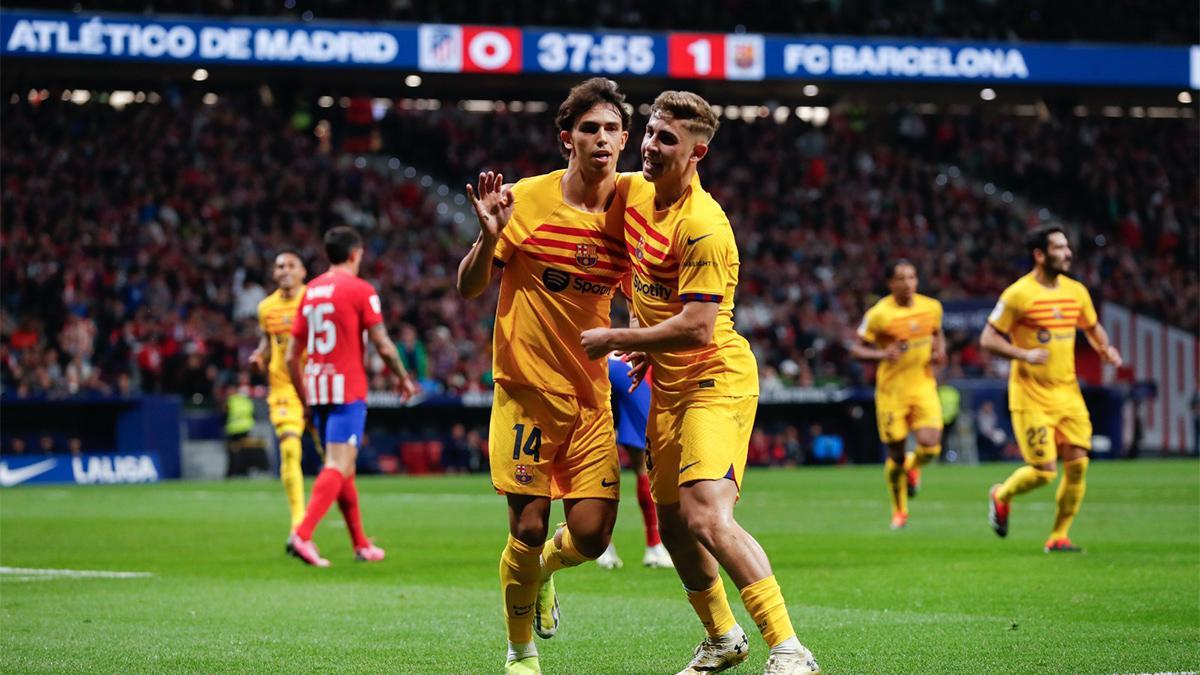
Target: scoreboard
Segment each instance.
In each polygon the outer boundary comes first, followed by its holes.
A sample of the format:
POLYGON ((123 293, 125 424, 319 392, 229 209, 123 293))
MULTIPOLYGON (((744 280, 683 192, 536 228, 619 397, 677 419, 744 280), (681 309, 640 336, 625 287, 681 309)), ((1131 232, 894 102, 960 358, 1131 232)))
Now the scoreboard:
POLYGON ((147 17, 143 16, 0 10, 0 56, 200 64, 322 66, 438 73, 566 74, 732 81, 823 80, 1200 88, 1200 46, 1123 46, 1076 44, 939 41, 898 38, 842 38, 821 36, 619 31, 556 30, 450 24, 410 24, 147 17))

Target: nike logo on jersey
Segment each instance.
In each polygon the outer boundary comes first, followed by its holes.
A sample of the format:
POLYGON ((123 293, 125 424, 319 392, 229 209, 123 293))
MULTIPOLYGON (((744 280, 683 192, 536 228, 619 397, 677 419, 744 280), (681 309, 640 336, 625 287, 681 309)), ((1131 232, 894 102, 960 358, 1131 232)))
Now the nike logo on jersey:
POLYGON ((610 487, 618 484, 619 483, 618 479, 608 483, 607 479, 602 479, 601 483, 602 487, 610 487))
POLYGON ((0 486, 7 487, 18 485, 55 468, 57 464, 57 460, 52 458, 24 467, 17 469, 9 469, 7 463, 0 463, 0 486))
POLYGON ((685 243, 690 246, 711 235, 713 233, 709 233, 698 237, 693 238, 689 237, 685 243))
POLYGON ((690 468, 700 463, 700 461, 696 461, 683 466, 679 471, 680 476, 690 468))

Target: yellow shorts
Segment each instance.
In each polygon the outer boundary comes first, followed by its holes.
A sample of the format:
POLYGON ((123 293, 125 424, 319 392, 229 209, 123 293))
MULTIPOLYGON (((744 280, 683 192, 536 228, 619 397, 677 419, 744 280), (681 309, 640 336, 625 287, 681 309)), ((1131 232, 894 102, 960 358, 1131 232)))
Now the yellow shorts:
POLYGON ((922 389, 906 396, 898 397, 883 397, 876 395, 876 411, 879 434, 882 441, 888 444, 904 441, 913 430, 924 428, 933 428, 939 430, 943 429, 942 407, 935 387, 923 387, 922 389))
POLYGON ((1057 449, 1060 445, 1069 445, 1091 450, 1093 428, 1087 410, 1081 400, 1077 406, 1070 406, 1061 411, 1051 412, 1039 410, 1011 410, 1013 428, 1022 454, 1028 464, 1039 464, 1056 461, 1058 456, 1057 449))
POLYGON ((270 420, 275 429, 276 438, 281 438, 288 433, 292 433, 298 436, 302 435, 305 425, 303 406, 296 395, 279 395, 271 394, 268 398, 269 414, 270 420))
POLYGON ((553 499, 601 498, 618 500, 620 469, 611 405, 606 402, 601 408, 582 407, 576 398, 550 393, 529 387, 497 382, 491 413, 489 437, 489 454, 492 483, 497 492, 513 494, 549 497, 553 499))
POLYGON ((652 399, 647 427, 646 459, 654 502, 661 504, 671 504, 679 502, 679 486, 698 480, 715 480, 730 478, 741 487, 758 400, 758 396, 694 398, 661 402, 656 394, 652 399))

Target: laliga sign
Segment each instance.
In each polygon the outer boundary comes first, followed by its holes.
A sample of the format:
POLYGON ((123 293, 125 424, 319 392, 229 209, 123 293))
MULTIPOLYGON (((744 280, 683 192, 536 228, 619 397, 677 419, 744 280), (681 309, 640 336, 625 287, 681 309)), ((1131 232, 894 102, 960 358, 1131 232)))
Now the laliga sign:
POLYGON ((980 48, 972 47, 954 48, 939 46, 922 46, 823 44, 790 43, 783 47, 784 70, 788 75, 833 76, 916 77, 950 79, 1028 79, 1029 71, 1021 51, 1013 48, 980 48))

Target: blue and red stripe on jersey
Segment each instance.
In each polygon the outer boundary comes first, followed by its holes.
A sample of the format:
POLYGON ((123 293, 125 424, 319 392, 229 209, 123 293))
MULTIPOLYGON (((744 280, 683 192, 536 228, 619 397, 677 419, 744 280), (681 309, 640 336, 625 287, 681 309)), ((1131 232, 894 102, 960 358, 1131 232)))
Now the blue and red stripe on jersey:
POLYGON ((680 294, 679 297, 680 302, 713 302, 720 303, 723 299, 723 295, 696 293, 688 293, 686 294, 680 294))

